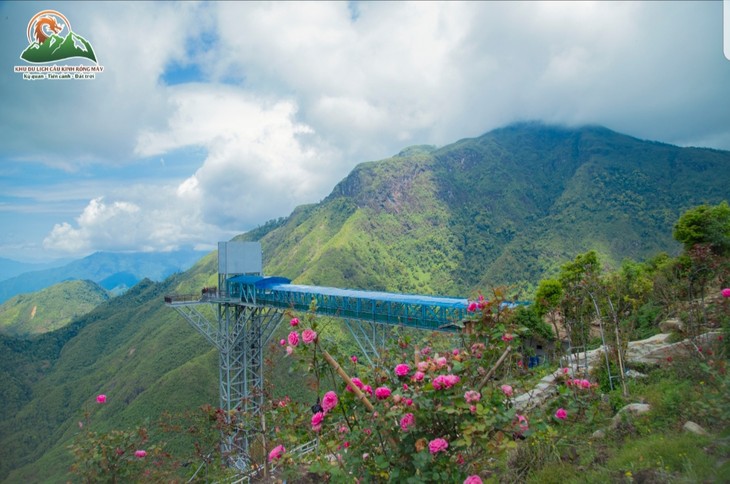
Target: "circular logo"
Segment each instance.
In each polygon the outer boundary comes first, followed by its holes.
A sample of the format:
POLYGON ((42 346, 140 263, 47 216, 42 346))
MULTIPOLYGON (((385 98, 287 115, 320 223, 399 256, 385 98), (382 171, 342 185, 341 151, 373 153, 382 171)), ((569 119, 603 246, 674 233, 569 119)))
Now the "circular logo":
POLYGON ((27 35, 29 44, 36 42, 39 44, 44 44, 45 40, 54 35, 57 35, 66 28, 67 32, 72 32, 70 23, 64 15, 57 11, 53 10, 43 10, 32 17, 28 24, 27 35))

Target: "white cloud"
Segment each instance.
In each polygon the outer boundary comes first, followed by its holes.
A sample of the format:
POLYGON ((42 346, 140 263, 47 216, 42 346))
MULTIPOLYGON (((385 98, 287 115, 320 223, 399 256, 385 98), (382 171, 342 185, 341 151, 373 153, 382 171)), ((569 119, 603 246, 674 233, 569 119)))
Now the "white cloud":
MULTIPOLYGON (((101 9, 79 4, 61 4, 56 7, 68 18, 74 30, 91 42, 99 62, 105 69, 95 80, 87 82, 57 81, 27 82, 18 77, 9 67, 0 74, 6 83, 4 101, 0 106, 0 139, 5 157, 31 162, 40 161, 50 166, 61 167, 70 171, 80 170, 92 163, 126 163, 131 160, 137 131, 142 127, 164 126, 169 109, 164 88, 159 79, 168 64, 185 59, 187 41, 195 38, 205 26, 206 7, 188 2, 177 4, 163 2, 119 2, 106 4, 101 9)), ((13 16, 16 22, 27 21, 38 8, 37 4, 18 4, 17 9, 25 14, 13 16)), ((5 48, 2 56, 5 66, 18 65, 17 54, 5 48)), ((3 29, 3 45, 22 45, 23 39, 4 40, 8 29, 3 29)), ((69 60, 70 65, 78 64, 79 60, 69 60)))
MULTIPOLYGON (((634 136, 681 144, 705 144, 730 150, 730 63, 722 56, 720 4, 687 2, 358 2, 356 17, 347 2, 119 3, 98 6, 70 4, 62 8, 78 32, 90 39, 106 71, 91 83, 23 83, 2 71, 0 80, 10 82, 0 113, 0 143, 5 158, 39 160, 82 173, 86 163, 126 163, 153 156, 174 167, 176 150, 188 147, 204 149, 201 167, 174 182, 113 186, 84 200, 92 200, 74 224, 60 222, 46 240, 48 247, 94 250, 116 247, 168 247, 177 243, 204 242, 252 227, 272 217, 287 215, 295 205, 319 201, 358 162, 384 158, 416 143, 444 144, 519 120, 533 119, 572 124, 601 124, 634 136), (161 80, 170 64, 196 65, 206 80, 169 88, 161 80)), ((12 7, 35 13, 33 5, 17 4, 12 7)), ((11 66, 11 48, 0 55, 11 66)))
POLYGON ((77 219, 75 226, 65 221, 55 225, 50 233, 43 241, 43 248, 50 252, 56 253, 87 254, 96 250, 119 251, 163 251, 176 249, 182 246, 199 245, 210 241, 210 237, 230 237, 233 233, 224 231, 201 220, 200 211, 194 206, 184 205, 184 200, 176 199, 173 188, 165 187, 157 187, 154 198, 145 190, 130 190, 129 197, 135 201, 114 200, 108 202, 102 197, 91 200, 77 219))
POLYGON ((296 121, 297 108, 290 100, 267 101, 249 95, 237 88, 213 85, 173 87, 170 96, 176 109, 165 130, 143 132, 138 139, 137 152, 144 156, 156 155, 190 145, 203 145, 209 154, 202 166, 177 188, 177 197, 187 205, 194 205, 200 209, 205 221, 232 230, 244 231, 262 222, 289 212, 297 205, 322 195, 331 188, 332 173, 337 174, 337 153, 320 140, 309 126, 296 121))

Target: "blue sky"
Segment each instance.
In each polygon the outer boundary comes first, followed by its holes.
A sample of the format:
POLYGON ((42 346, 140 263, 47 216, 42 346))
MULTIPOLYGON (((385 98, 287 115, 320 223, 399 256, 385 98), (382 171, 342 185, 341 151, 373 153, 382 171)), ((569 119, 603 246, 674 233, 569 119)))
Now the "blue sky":
MULTIPOLYGON (((570 125, 599 124, 637 137, 682 145, 730 149, 730 62, 723 55, 723 4, 719 2, 392 2, 283 2, 279 3, 195 2, 4 2, 0 4, 2 50, 0 58, 0 257, 24 260, 81 257, 95 251, 160 251, 188 245, 204 249, 274 218, 288 215, 296 205, 320 201, 357 163, 386 158, 413 144, 443 145, 517 121, 536 120, 570 125), (27 81, 12 70, 27 45, 27 22, 42 8, 63 12, 76 33, 90 41, 104 70, 92 81, 27 81)), ((66 64, 89 63, 75 59, 66 64)))

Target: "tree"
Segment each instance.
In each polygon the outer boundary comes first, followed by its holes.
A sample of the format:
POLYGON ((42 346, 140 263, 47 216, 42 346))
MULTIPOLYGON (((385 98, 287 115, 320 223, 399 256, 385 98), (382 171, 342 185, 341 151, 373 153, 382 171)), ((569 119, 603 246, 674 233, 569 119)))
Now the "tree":
POLYGON ((685 252, 689 250, 696 245, 708 245, 716 255, 730 255, 730 207, 726 200, 715 206, 704 204, 686 211, 675 224, 673 232, 673 237, 684 245, 685 252))
POLYGON ((534 308, 536 313, 540 318, 544 318, 547 314, 549 320, 553 327, 555 338, 560 340, 560 332, 557 324, 558 320, 558 312, 561 301, 563 297, 563 288, 559 281, 554 279, 545 279, 540 281, 537 289, 534 308))

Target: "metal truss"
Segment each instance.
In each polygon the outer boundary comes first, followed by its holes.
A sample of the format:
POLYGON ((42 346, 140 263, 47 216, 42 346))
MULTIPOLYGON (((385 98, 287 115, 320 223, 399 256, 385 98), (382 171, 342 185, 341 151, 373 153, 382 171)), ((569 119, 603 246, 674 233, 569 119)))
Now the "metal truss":
POLYGON ((346 325, 356 342, 363 355, 372 367, 374 364, 374 360, 379 359, 380 353, 385 346, 387 335, 387 326, 369 321, 365 321, 356 319, 343 319, 346 325))
POLYGON ((263 407, 263 352, 283 314, 279 309, 218 300, 216 305, 215 300, 168 303, 210 342, 219 350, 219 406, 224 412, 227 423, 234 423, 234 432, 224 436, 221 445, 222 454, 226 457, 230 465, 240 470, 246 469, 250 461, 249 445, 256 432, 258 419, 263 407), (217 325, 209 321, 196 307, 201 304, 211 304, 217 306, 217 325), (240 421, 234 421, 235 414, 243 417, 240 421))

